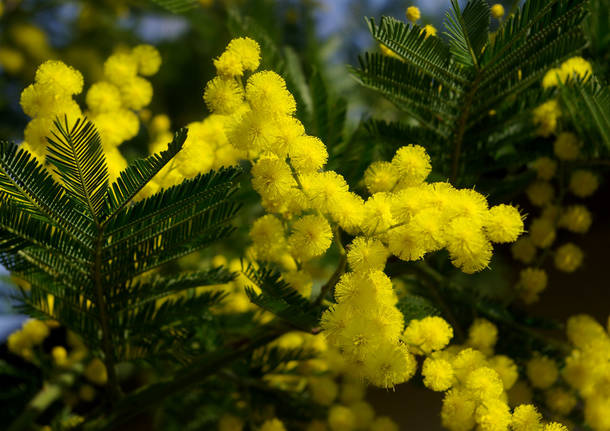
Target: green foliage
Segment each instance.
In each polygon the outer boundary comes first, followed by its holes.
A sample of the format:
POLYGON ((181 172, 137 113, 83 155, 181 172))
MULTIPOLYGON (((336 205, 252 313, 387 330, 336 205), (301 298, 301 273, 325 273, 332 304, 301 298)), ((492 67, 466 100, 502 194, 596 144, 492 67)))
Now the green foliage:
MULTIPOLYGON (((553 95, 540 89, 539 83, 546 71, 584 48, 586 41, 581 23, 587 14, 586 2, 582 0, 527 0, 519 10, 504 21, 496 32, 490 34, 490 10, 486 0, 471 0, 461 11, 457 0, 452 0, 452 11, 447 14, 446 23, 448 43, 438 37, 427 37, 419 26, 407 24, 384 16, 378 25, 372 18, 368 23, 373 38, 393 52, 395 56, 388 56, 377 53, 367 53, 360 60, 360 68, 353 71, 363 85, 383 95, 418 124, 413 129, 426 129, 431 132, 431 138, 425 142, 437 156, 434 166, 440 166, 441 173, 456 182, 475 183, 483 172, 503 154, 510 152, 532 139, 535 131, 527 112, 553 95), (468 172, 462 168, 468 164, 468 172)), ((404 133, 403 138, 407 140, 410 134, 404 133)))
POLYGON ((286 282, 281 279, 281 274, 271 268, 267 267, 256 268, 250 265, 244 271, 245 274, 255 287, 247 287, 246 291, 252 302, 262 308, 271 312, 295 327, 303 330, 308 331, 317 326, 323 309, 323 307, 313 303, 304 297, 286 282), (261 293, 257 293, 255 288, 260 289, 261 293))
POLYGON ((135 162, 125 170, 114 184, 109 185, 106 164, 99 137, 92 123, 81 119, 71 125, 65 120, 56 122, 49 144, 47 160, 56 175, 57 182, 49 172, 25 151, 12 144, 2 143, 0 149, 0 228, 0 255, 3 264, 30 287, 21 291, 22 310, 35 317, 57 319, 60 323, 83 337, 90 349, 103 352, 111 381, 115 360, 150 358, 160 355, 182 356, 181 347, 199 321, 212 318, 208 310, 222 299, 222 293, 209 291, 196 296, 191 293, 195 287, 229 282, 234 276, 223 268, 164 276, 145 273, 229 235, 233 229, 228 225, 240 207, 232 201, 238 169, 232 168, 199 176, 137 202, 133 199, 182 147, 187 135, 186 130, 178 131, 165 152, 135 162))
POLYGON ((154 3, 165 9, 170 12, 177 14, 183 13, 187 12, 192 9, 198 5, 198 0, 150 0, 154 3))

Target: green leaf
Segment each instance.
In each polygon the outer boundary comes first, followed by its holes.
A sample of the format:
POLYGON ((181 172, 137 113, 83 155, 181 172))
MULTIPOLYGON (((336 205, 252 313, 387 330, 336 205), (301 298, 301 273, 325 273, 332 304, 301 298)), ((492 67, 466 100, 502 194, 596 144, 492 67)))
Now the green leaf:
POLYGON ((246 292, 253 303, 266 310, 271 312, 296 327, 306 331, 309 331, 318 325, 323 308, 312 303, 286 282, 281 279, 281 274, 268 267, 261 267, 257 269, 250 264, 243 272, 248 278, 262 293, 258 294, 253 287, 246 287, 246 292))
POLYGON ((187 129, 183 128, 176 132, 172 141, 166 150, 145 159, 137 160, 131 164, 120 174, 118 179, 113 183, 107 194, 107 214, 110 216, 115 214, 131 201, 145 186, 181 149, 187 137, 187 129))
POLYGON ((485 0, 470 0, 462 12, 461 12, 458 0, 451 0, 452 10, 446 14, 446 19, 445 24, 447 28, 447 35, 450 41, 451 52, 457 61, 467 66, 473 66, 479 70, 479 59, 488 41, 489 28, 490 24, 490 10, 489 6, 485 0))
POLYGON ((65 116, 62 123, 58 118, 54 123, 57 132, 51 131, 54 139, 48 138, 49 143, 47 161, 54 165, 59 176, 62 180, 64 186, 76 201, 80 202, 88 211, 93 220, 97 222, 103 215, 104 203, 108 185, 108 172, 104 155, 102 149, 100 137, 92 123, 86 119, 77 119, 73 125, 69 126, 67 116, 65 116))
POLYGON ((440 316, 441 312, 435 307, 433 303, 423 297, 412 294, 407 294, 400 298, 397 307, 401 312, 405 319, 405 326, 412 320, 419 320, 429 316, 440 316))

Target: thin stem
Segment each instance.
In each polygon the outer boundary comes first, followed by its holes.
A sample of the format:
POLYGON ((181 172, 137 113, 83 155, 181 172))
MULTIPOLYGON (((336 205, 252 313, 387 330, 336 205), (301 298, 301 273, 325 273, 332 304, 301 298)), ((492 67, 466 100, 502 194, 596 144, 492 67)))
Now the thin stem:
POLYGON ((107 384, 109 402, 112 406, 121 396, 121 392, 116 374, 115 365, 115 354, 111 337, 109 318, 107 312, 102 282, 102 252, 104 241, 104 236, 103 227, 100 227, 97 239, 95 245, 95 263, 93 268, 95 285, 96 300, 102 332, 102 338, 104 354, 104 360, 108 376, 108 386, 107 384))

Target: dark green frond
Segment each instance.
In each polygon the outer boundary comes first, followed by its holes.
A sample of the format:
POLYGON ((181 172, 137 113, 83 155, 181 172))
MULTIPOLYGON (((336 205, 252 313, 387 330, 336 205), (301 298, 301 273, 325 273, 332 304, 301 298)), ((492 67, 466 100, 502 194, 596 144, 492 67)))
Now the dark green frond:
POLYGON ((374 39, 388 48, 403 59, 403 61, 416 67, 433 78, 439 83, 455 91, 460 91, 467 82, 460 68, 453 64, 449 50, 440 38, 434 37, 427 37, 420 27, 408 25, 391 17, 382 17, 378 26, 372 18, 368 20, 369 28, 374 39))
POLYGON ((445 25, 448 31, 446 34, 449 38, 451 51, 455 59, 459 62, 467 66, 473 66, 479 70, 479 59, 488 40, 490 21, 490 9, 486 0, 470 0, 461 12, 458 0, 451 0, 452 10, 446 14, 446 18, 445 25))
POLYGON ((53 123, 57 131, 50 131, 55 139, 48 138, 49 145, 47 149, 48 153, 47 159, 55 168, 65 187, 74 199, 85 208, 94 221, 98 222, 103 216, 104 204, 108 186, 108 172, 101 144, 101 140, 93 124, 86 119, 78 119, 71 127, 66 116, 62 121, 58 119, 53 123))
POLYGON ((439 310, 428 300, 420 296, 411 294, 407 294, 399 300, 397 306, 403 315, 406 326, 412 320, 417 319, 421 319, 428 316, 440 316, 441 314, 439 310))
POLYGON ((353 71, 364 86, 374 89, 384 95, 398 107, 420 122, 424 126, 442 135, 448 135, 458 113, 458 100, 457 95, 441 85, 436 81, 413 66, 390 57, 376 53, 368 53, 360 59, 361 68, 353 71))
POLYGON ((20 149, 14 144, 3 142, 0 145, 0 200, 9 201, 15 206, 38 217, 46 218, 50 222, 66 231, 66 233, 85 245, 93 239, 92 228, 89 220, 80 212, 75 210, 75 203, 68 195, 65 189, 55 182, 48 171, 27 151, 20 149))
POLYGON ((346 100, 331 93, 324 79, 320 73, 316 71, 310 79, 310 90, 312 102, 312 114, 311 123, 308 132, 312 135, 316 136, 322 140, 328 148, 329 152, 333 152, 339 144, 343 141, 343 137, 347 111, 347 104, 346 100))
POLYGON ((298 328, 308 331, 317 326, 322 312, 323 308, 312 303, 304 297, 290 285, 281 279, 281 274, 268 267, 262 267, 257 269, 249 265, 244 272, 248 279, 262 292, 258 295, 253 287, 247 287, 246 292, 253 303, 266 310, 271 312, 291 324, 298 328))
POLYGON ((570 116, 571 123, 579 133, 581 137, 586 138, 594 145, 599 142, 604 144, 606 155, 610 149, 610 91, 607 86, 602 86, 590 81, 586 83, 578 82, 570 82, 560 88, 560 96, 562 104, 565 108, 564 112, 570 116))
POLYGON ((317 357, 317 352, 300 348, 294 348, 288 349, 275 346, 268 346, 253 352, 249 365, 250 369, 257 374, 264 375, 269 373, 285 371, 281 368, 297 361, 303 361, 317 357))
POLYGON ((181 149, 187 137, 187 129, 181 129, 175 134, 173 139, 166 150, 145 159, 137 160, 122 172, 119 177, 112 185, 107 194, 107 215, 113 215, 130 202, 145 186, 181 149))

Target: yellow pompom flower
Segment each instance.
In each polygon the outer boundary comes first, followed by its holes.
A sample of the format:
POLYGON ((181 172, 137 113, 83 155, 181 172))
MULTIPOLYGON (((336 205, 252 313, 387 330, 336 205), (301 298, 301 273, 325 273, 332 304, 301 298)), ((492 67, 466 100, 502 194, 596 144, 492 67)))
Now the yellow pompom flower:
POLYGON ((279 419, 275 418, 269 420, 267 420, 261 425, 260 430, 261 431, 286 431, 286 429, 284 425, 279 419))
POLYGON ((534 245, 541 248, 546 248, 550 246, 554 241, 556 236, 556 232, 554 224, 549 220, 545 218, 538 218, 534 219, 530 226, 529 233, 530 231, 530 237, 534 245))
POLYGON ((522 217, 518 209, 513 206, 501 204, 493 207, 489 210, 489 215, 485 225, 485 229, 488 239, 493 242, 502 243, 514 242, 523 232, 524 227, 522 217))
POLYGON ((423 364, 422 371, 422 375, 424 378, 424 385, 434 391, 445 391, 451 388, 455 382, 455 376, 453 368, 450 362, 441 358, 427 357, 423 364))
POLYGON ((526 189, 526 193, 528 198, 533 205, 537 206, 542 207, 548 204, 553 200, 555 193, 553 186, 547 181, 535 181, 526 189))
POLYGON ((496 355, 489 359, 489 366, 497 372, 500 377, 502 381, 503 386, 505 390, 510 390, 518 379, 519 375, 517 366, 513 360, 507 356, 503 355, 496 355))
POLYGON ((465 348, 458 353, 453 359, 452 365, 453 365, 456 376, 461 383, 465 382, 469 374, 476 369, 486 366, 487 362, 485 355, 480 351, 470 348, 465 348))
POLYGON ((542 83, 542 87, 546 89, 558 86, 560 82, 563 83, 566 77, 561 68, 550 68, 546 73, 543 78, 542 83))
POLYGON ((454 388, 446 392, 442 405, 441 414, 442 425, 451 431, 470 431, 475 425, 475 419, 474 415, 475 409, 475 404, 465 391, 454 388))
POLYGON ((481 367, 472 371, 468 374, 464 383, 464 388, 470 393, 473 398, 483 402, 486 400, 499 398, 503 391, 503 384, 497 372, 491 368, 487 367, 481 367))
POLYGON ((421 259, 427 251, 422 238, 411 226, 403 225, 392 229, 387 233, 388 247, 391 253, 402 260, 409 261, 413 261, 421 259))
POLYGON ((87 92, 86 97, 86 102, 88 107, 91 111, 96 113, 116 111, 121 108, 121 94, 118 87, 108 82, 101 81, 92 85, 87 92))
POLYGON ((31 345, 38 345, 42 343, 50 334, 49 327, 43 322, 39 320, 33 319, 28 319, 23 325, 21 330, 23 335, 28 341, 31 345))
POLYGON ((427 24, 423 27, 422 31, 425 33, 425 38, 427 38, 431 36, 436 36, 437 34, 437 30, 433 25, 427 24))
POLYGON ((0 47, 0 65, 6 73, 14 75, 20 72, 24 65, 25 61, 24 55, 20 51, 7 47, 0 47))
POLYGON ((244 72, 244 68, 242 64, 241 60, 238 54, 232 51, 225 51, 218 58, 214 60, 214 65, 216 69, 218 75, 227 78, 231 78, 235 77, 242 76, 244 72))
POLYGON ((157 73, 162 62, 160 53, 154 46, 146 44, 135 46, 131 53, 137 64, 137 69, 138 73, 144 76, 151 76, 157 73))
POLYGON ((321 377, 312 377, 308 379, 308 387, 313 401, 320 405, 329 406, 334 402, 338 395, 339 389, 337 384, 332 378, 323 376, 321 377))
POLYGON ((331 431, 351 431, 355 429, 356 425, 356 419, 351 409, 341 405, 334 405, 329 409, 328 416, 328 423, 331 431))
POLYGON ((469 329, 467 343, 469 346, 488 354, 492 353, 497 340, 498 331, 496 326, 486 319, 478 318, 472 324, 469 329))
POLYGON ((392 160, 392 164, 398 173, 401 186, 405 187, 419 185, 427 178, 431 170, 430 158, 424 148, 418 145, 410 145, 402 147, 397 150, 395 155, 392 160))
POLYGON ((264 114, 281 115, 292 115, 296 110, 296 103, 294 98, 287 88, 284 79, 279 75, 272 71, 263 71, 254 74, 249 78, 246 87, 246 98, 253 110, 264 114))
POLYGON ((243 431, 244 423, 242 419, 233 415, 225 413, 221 417, 218 424, 218 431, 243 431))
POLYGON ((557 169, 557 162, 549 157, 540 157, 533 162, 532 167, 537 173, 537 177, 541 180, 548 181, 554 177, 557 169))
POLYGON ((420 19, 421 15, 420 9, 415 6, 411 6, 407 8, 406 13, 406 17, 410 22, 414 23, 420 19))
POLYGON ((585 170, 577 170, 572 173, 570 178, 569 187, 570 191, 576 196, 581 198, 585 198, 591 196, 597 189, 599 185, 599 181, 595 175, 589 171, 585 170))
POLYGON ((378 192, 390 192, 394 187, 398 179, 398 173, 395 168, 394 165, 386 161, 375 161, 366 170, 364 174, 364 183, 370 193, 374 194, 378 192))
POLYGON ((553 147, 555 155, 561 160, 571 161, 576 159, 579 157, 581 144, 580 143, 577 136, 572 133, 568 132, 561 132, 557 137, 554 143, 554 147, 553 147))
POLYGON ((581 249, 573 243, 568 243, 561 246, 555 251, 554 262, 556 268, 561 271, 566 272, 573 272, 581 266, 584 258, 584 255, 581 249))
POLYGON ((341 386, 340 399, 343 404, 349 405, 358 402, 362 401, 365 397, 366 393, 366 386, 363 381, 358 380, 354 379, 352 380, 344 380, 341 386))
POLYGON ((516 288, 525 303, 530 304, 537 301, 539 295, 547 286, 547 282, 548 278, 546 273, 543 269, 533 268, 526 268, 520 272, 520 278, 516 288))
POLYGON ((260 61, 260 47, 258 43, 252 39, 247 37, 245 37, 232 39, 227 48, 227 51, 230 52, 240 59, 241 64, 244 70, 254 71, 259 67, 260 61))
POLYGON ((109 57, 104 64, 104 74, 109 81, 119 87, 132 81, 136 77, 138 69, 138 64, 135 58, 131 55, 127 53, 116 53, 109 57))
POLYGON ((295 138, 291 143, 288 154, 290 159, 290 162, 297 172, 302 173, 306 173, 319 170, 325 165, 328 158, 328 154, 325 145, 319 138, 307 135, 303 135, 295 138))
POLYGON ((532 263, 536 255, 536 248, 534 244, 529 236, 523 236, 513 243, 511 247, 511 252, 514 259, 526 264, 532 263))
POLYGON ((35 76, 35 82, 47 88, 53 89, 53 91, 60 92, 70 95, 81 94, 84 81, 81 73, 72 67, 67 65, 60 61, 54 60, 48 60, 37 68, 35 76))
POLYGON ((512 418, 509 407, 504 401, 494 398, 489 399, 485 399, 482 403, 476 410, 475 416, 476 422, 479 426, 478 429, 481 431, 506 431, 511 424, 512 418))
POLYGON ((561 115, 561 111, 558 101, 553 99, 539 106, 533 110, 533 123, 538 126, 538 132, 542 137, 547 137, 554 133, 557 127, 557 123, 558 119, 561 115))
POLYGON ((559 226, 565 228, 570 231, 576 233, 586 233, 590 228, 592 221, 592 216, 588 209, 582 205, 575 205, 567 208, 561 215, 558 222, 559 226))
POLYGON ((443 318, 436 316, 430 316, 419 320, 413 319, 406 328, 402 338, 405 343, 418 349, 424 354, 428 354, 436 350, 442 349, 446 347, 453 336, 453 329, 443 318))
POLYGON ((87 379, 93 383, 101 386, 106 384, 107 380, 107 371, 105 366, 103 362, 97 358, 93 358, 85 368, 83 374, 87 379))
POLYGON ((63 346, 54 346, 51 352, 51 355, 53 359, 54 364, 59 367, 62 367, 68 364, 68 354, 66 350, 63 346))
POLYGON ((467 217, 459 217, 450 221, 446 229, 447 239, 447 246, 453 265, 459 268, 464 272, 469 274, 483 270, 487 267, 492 256, 492 246, 481 229, 467 217))
POLYGON ((244 103, 244 89, 233 79, 229 79, 219 76, 209 81, 206 86, 204 93, 203 98, 210 112, 222 115, 229 115, 234 113, 244 103))
POLYGON ((120 86, 122 101, 124 106, 135 110, 139 110, 151 103, 153 93, 153 89, 151 83, 145 79, 137 76, 120 86))
POLYGON ((505 12, 503 5, 499 3, 495 3, 497 4, 492 5, 490 9, 491 14, 493 18, 498 19, 502 18, 504 16, 505 12))
POLYGON ((292 233, 289 238, 289 242, 293 255, 305 261, 324 254, 331 244, 333 236, 331 228, 327 220, 323 217, 316 215, 307 215, 294 222, 292 226, 292 233))
POLYGON ((403 344, 398 344, 384 343, 374 350, 365 361, 364 366, 364 377, 372 384, 381 388, 390 388, 407 381, 412 377, 415 372, 417 367, 417 363, 414 357, 403 344))
POLYGON ((281 199, 289 194, 292 188, 296 186, 296 182, 293 177, 289 166, 282 160, 275 158, 262 158, 257 161, 252 168, 251 172, 252 176, 252 186, 262 197, 274 200, 281 199))
MULTIPOLYGON (((610 415, 608 415, 608 411, 610 411, 610 396, 596 395, 589 397, 585 405, 585 423, 595 430, 605 431, 610 429, 610 415)), ((552 431, 568 431, 565 427, 563 429, 551 430, 552 431)))
POLYGON ((586 349, 590 344, 594 344, 597 340, 606 338, 606 335, 604 329, 595 319, 588 315, 581 314, 579 315, 571 316, 567 322, 567 336, 571 343, 581 349, 586 349))
POLYGON ((513 412, 511 424, 513 431, 541 431, 542 427, 542 416, 536 409, 536 407, 530 404, 523 404, 516 407, 513 412))
POLYGON ((20 99, 20 104, 24 112, 27 115, 33 118, 38 117, 54 117, 60 114, 71 112, 78 109, 78 107, 69 95, 61 91, 57 92, 55 88, 44 86, 40 84, 31 84, 22 91, 20 99))
POLYGON ((568 78, 574 76, 582 79, 583 78, 591 77, 593 72, 592 65, 587 61, 581 57, 577 56, 570 58, 562 63, 561 68, 564 75, 568 78))
POLYGON ((267 214, 254 222, 250 231, 250 237, 253 242, 257 258, 268 261, 276 261, 286 247, 286 241, 283 224, 275 215, 267 214))
POLYGON ((558 413, 559 415, 566 416, 572 411, 578 402, 576 398, 573 394, 562 388, 557 387, 551 389, 546 392, 546 405, 554 412, 558 413))
POLYGON ((381 416, 376 418, 373 422, 370 427, 370 431, 399 431, 398 425, 390 418, 386 416, 381 416))
POLYGON ((357 423, 360 429, 366 429, 370 426, 373 421, 375 417, 375 412, 372 406, 368 403, 364 401, 360 401, 350 405, 350 409, 351 409, 356 419, 356 423, 357 423))
POLYGON ((546 356, 540 355, 536 355, 527 362, 526 371, 529 380, 534 388, 547 389, 555 383, 559 374, 557 364, 553 360, 546 356))
POLYGON ((360 272, 367 272, 373 270, 383 270, 388 256, 388 252, 384 245, 378 240, 362 237, 356 237, 347 250, 347 260, 350 267, 353 271, 360 272))
POLYGON ((369 235, 387 231, 395 222, 395 221, 392 215, 392 205, 391 196, 386 193, 377 193, 370 197, 364 204, 364 215, 361 228, 363 232, 369 235))

